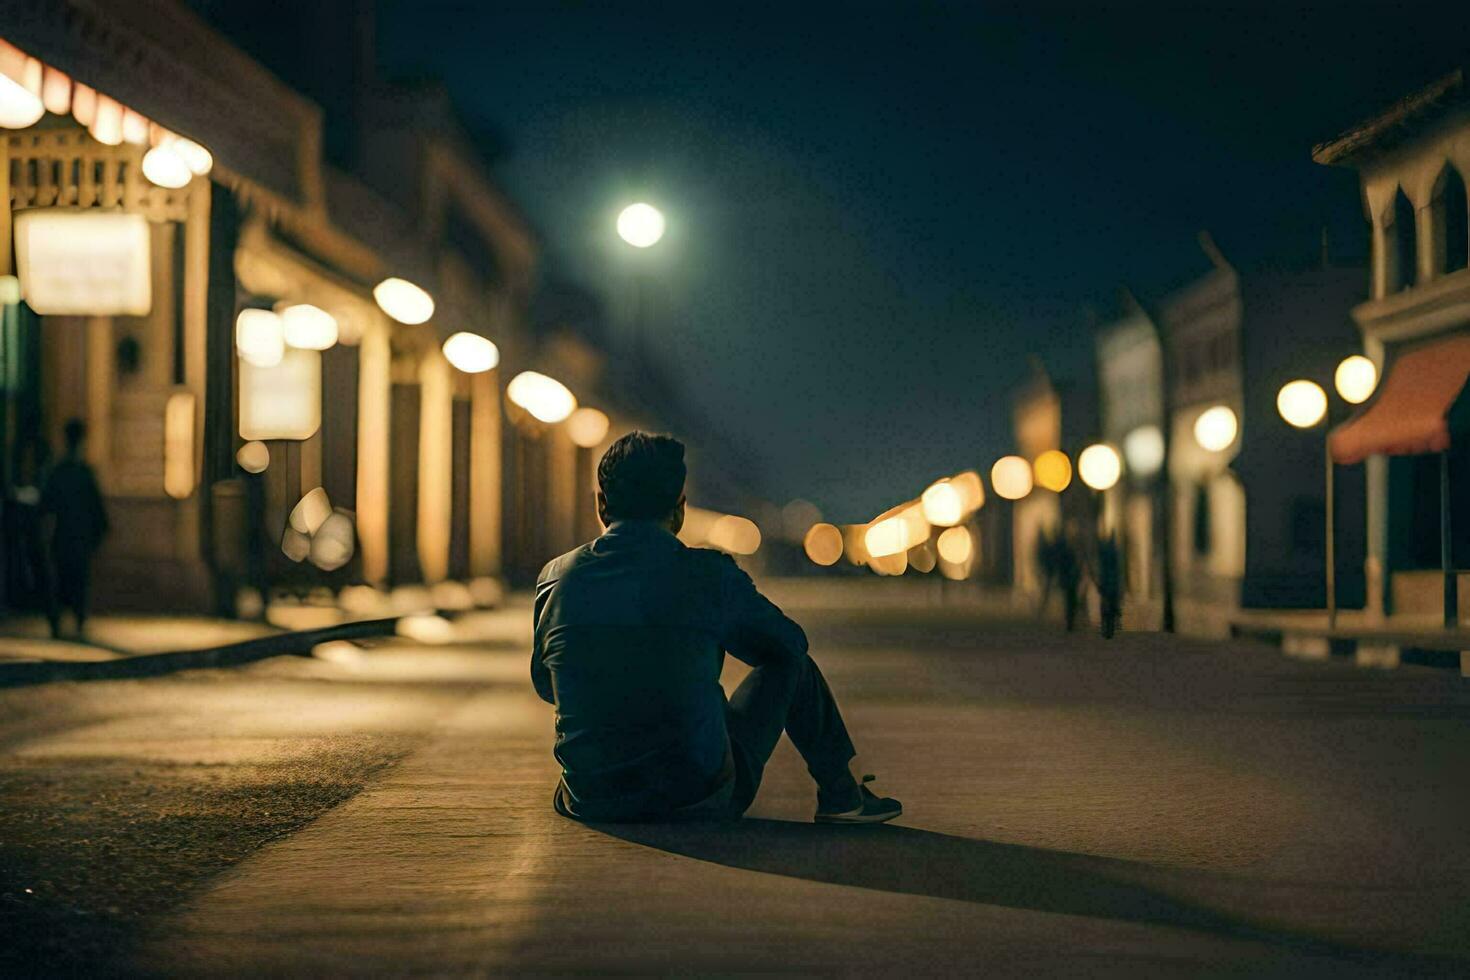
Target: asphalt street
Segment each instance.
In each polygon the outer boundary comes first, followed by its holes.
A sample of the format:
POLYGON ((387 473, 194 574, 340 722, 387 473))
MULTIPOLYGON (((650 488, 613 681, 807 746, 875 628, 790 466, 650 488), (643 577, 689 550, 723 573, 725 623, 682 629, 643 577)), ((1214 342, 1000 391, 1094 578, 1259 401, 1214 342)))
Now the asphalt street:
POLYGON ((526 683, 526 610, 514 610, 435 647, 407 641, 138 681, 48 685, 0 692, 0 970, 47 974, 59 968, 160 975, 470 974, 608 972, 1187 975, 1462 975, 1470 970, 1470 834, 1466 834, 1470 685, 1449 671, 1298 662, 1266 647, 1127 634, 1112 642, 964 612, 857 605, 801 614, 879 790, 904 799, 906 816, 891 826, 855 829, 812 826, 813 794, 797 757, 783 743, 749 819, 731 826, 578 826, 552 813, 551 715, 526 683))

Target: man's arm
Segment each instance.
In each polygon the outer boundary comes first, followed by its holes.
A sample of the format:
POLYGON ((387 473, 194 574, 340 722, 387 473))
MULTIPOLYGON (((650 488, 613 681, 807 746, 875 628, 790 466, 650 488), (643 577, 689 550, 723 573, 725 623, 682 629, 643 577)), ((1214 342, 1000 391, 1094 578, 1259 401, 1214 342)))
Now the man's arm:
POLYGON ((724 573, 725 620, 721 640, 725 650, 738 659, 754 667, 798 661, 807 654, 808 644, 804 630, 757 590, 749 576, 727 555, 720 558, 727 566, 724 573))
POLYGON ((530 669, 533 686, 538 696, 548 703, 554 704, 554 693, 550 673, 544 662, 544 640, 543 621, 545 610, 551 595, 554 582, 546 580, 544 570, 538 579, 533 610, 533 623, 534 627, 530 669))

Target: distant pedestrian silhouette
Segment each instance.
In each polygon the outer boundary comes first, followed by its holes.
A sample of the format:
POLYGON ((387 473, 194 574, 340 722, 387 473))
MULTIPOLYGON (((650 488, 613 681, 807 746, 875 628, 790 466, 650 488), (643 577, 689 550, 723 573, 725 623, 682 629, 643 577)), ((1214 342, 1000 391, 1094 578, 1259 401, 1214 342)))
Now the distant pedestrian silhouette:
POLYGON ((1096 563, 1093 575, 1099 596, 1102 635, 1106 638, 1112 638, 1121 620, 1122 604, 1122 560, 1116 532, 1099 536, 1096 552, 1096 563))
POLYGON ((48 612, 52 636, 60 636, 63 606, 70 608, 75 618, 77 634, 83 633, 88 612, 91 558, 108 529, 107 516, 95 476, 82 454, 86 433, 85 423, 73 418, 65 424, 66 453, 49 472, 42 495, 41 506, 43 515, 53 522, 51 541, 52 585, 48 612))
POLYGON ((590 821, 630 821, 742 815, 756 796, 765 765, 784 730, 804 760, 817 786, 817 822, 874 824, 900 815, 899 802, 874 795, 848 771, 855 752, 835 699, 808 650, 804 631, 761 594, 728 554, 686 547, 676 536, 684 521, 684 445, 669 437, 633 432, 617 440, 599 462, 597 506, 606 531, 599 538, 547 564, 537 582, 531 674, 537 694, 556 706, 556 757, 563 771, 553 802, 562 815, 590 821), (752 671, 727 700, 719 682, 725 652, 751 665, 752 671))
POLYGON ((1074 629, 1080 605, 1081 568, 1076 550, 1071 541, 1068 531, 1059 527, 1052 535, 1043 530, 1037 535, 1037 561, 1044 573, 1044 584, 1037 615, 1043 617, 1049 604, 1054 581, 1062 594, 1066 627, 1069 632, 1074 629))

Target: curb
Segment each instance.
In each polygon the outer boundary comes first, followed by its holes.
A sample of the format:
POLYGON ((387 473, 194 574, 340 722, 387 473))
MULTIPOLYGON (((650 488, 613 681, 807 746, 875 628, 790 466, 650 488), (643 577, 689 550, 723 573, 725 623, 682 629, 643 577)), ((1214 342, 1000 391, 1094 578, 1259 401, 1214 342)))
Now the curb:
POLYGON ((104 680, 155 676, 190 669, 233 666, 280 655, 309 653, 312 647, 332 640, 349 640, 393 635, 398 619, 394 617, 353 622, 315 629, 279 633, 215 647, 130 656, 108 661, 32 661, 0 664, 0 687, 12 687, 66 680, 104 680))
POLYGON ((1252 639, 1276 646, 1287 656, 1309 660, 1344 659, 1362 668, 1391 669, 1403 665, 1413 665, 1457 672, 1463 677, 1470 678, 1470 654, 1460 649, 1461 644, 1444 637, 1413 633, 1374 635, 1328 634, 1310 630, 1298 630, 1280 626, 1248 626, 1238 623, 1231 623, 1231 636, 1239 638, 1252 639))

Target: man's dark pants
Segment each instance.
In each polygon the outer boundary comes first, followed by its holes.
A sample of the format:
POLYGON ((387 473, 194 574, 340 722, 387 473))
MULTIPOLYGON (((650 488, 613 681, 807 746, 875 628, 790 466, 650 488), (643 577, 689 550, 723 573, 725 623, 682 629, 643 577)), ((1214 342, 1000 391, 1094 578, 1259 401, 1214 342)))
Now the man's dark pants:
POLYGON ((848 763, 856 754, 835 700, 821 672, 808 655, 803 654, 797 659, 754 667, 727 701, 727 726, 736 773, 730 809, 731 815, 740 816, 754 801, 766 764, 785 730, 819 787, 840 787, 849 780, 848 763))

